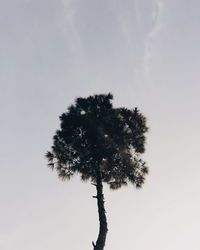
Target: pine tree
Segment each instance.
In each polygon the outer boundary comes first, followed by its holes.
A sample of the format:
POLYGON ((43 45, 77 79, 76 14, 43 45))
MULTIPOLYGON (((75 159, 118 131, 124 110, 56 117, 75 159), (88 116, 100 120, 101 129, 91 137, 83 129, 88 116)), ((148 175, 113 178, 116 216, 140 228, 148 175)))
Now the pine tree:
POLYGON ((136 108, 132 110, 125 108, 114 108, 112 104, 113 95, 109 94, 96 95, 85 98, 77 98, 74 105, 70 106, 67 111, 60 116, 61 125, 59 130, 55 134, 53 138, 53 145, 50 151, 47 152, 46 156, 48 159, 48 166, 53 169, 57 170, 58 176, 63 180, 69 180, 75 173, 79 173, 83 181, 89 181, 96 187, 97 195, 93 197, 97 199, 99 221, 99 234, 96 243, 92 242, 94 250, 103 250, 105 245, 106 237, 108 231, 106 214, 104 206, 103 183, 107 183, 111 189, 117 189, 124 185, 131 183, 137 187, 141 187, 145 180, 145 176, 148 172, 145 162, 140 158, 140 154, 144 152, 145 137, 144 135, 148 129, 146 126, 146 119, 136 108))

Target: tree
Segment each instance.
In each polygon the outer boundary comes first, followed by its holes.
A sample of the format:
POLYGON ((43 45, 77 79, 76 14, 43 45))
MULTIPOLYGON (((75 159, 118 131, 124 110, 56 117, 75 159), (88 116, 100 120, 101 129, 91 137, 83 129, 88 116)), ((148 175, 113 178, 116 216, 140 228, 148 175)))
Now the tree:
POLYGON ((106 237, 108 229, 107 224, 106 214, 104 206, 103 183, 107 183, 111 189, 117 189, 124 185, 131 183, 137 187, 141 187, 144 182, 148 170, 144 161, 140 158, 140 154, 144 152, 145 137, 144 135, 147 131, 146 122, 146 118, 139 112, 137 108, 130 110, 126 108, 114 108, 112 104, 113 95, 109 94, 89 96, 88 98, 77 98, 74 105, 70 106, 67 111, 60 116, 61 125, 59 130, 55 134, 53 138, 53 145, 50 151, 45 155, 48 159, 48 166, 53 169, 57 170, 59 178, 63 180, 70 179, 75 173, 79 173, 83 181, 89 180, 96 187, 97 195, 93 197, 97 199, 99 221, 99 233, 96 243, 93 242, 94 250, 103 250, 105 245, 106 237))

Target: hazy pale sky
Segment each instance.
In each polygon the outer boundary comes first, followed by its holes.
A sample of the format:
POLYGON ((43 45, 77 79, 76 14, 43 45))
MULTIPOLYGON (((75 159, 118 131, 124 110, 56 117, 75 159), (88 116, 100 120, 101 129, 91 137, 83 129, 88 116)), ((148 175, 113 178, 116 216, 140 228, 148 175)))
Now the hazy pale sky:
POLYGON ((50 148, 55 130, 59 128, 58 116, 63 113, 76 97, 109 92, 114 93, 114 106, 138 107, 147 117, 150 129, 147 140, 146 152, 143 158, 147 161, 150 171, 145 184, 140 191, 131 186, 112 192, 105 185, 105 196, 109 230, 105 250, 180 250, 199 250, 200 210, 199 183, 200 119, 199 113, 200 101, 200 50, 199 46, 200 42, 200 2, 196 0, 36 0, 0 0, 0 98, 1 120, 0 126, 1 136, 0 154, 1 158, 0 193, 1 200, 0 233, 0 250, 67 250, 92 249, 91 242, 96 240, 98 232, 98 222, 96 200, 92 199, 96 189, 89 183, 82 183, 78 176, 68 182, 60 182, 55 172, 51 172, 46 166, 45 152, 50 148))

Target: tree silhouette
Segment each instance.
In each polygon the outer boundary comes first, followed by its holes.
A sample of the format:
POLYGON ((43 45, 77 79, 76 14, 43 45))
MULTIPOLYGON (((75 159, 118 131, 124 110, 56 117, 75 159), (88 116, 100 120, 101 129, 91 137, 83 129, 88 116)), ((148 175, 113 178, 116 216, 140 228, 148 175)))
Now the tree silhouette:
POLYGON ((61 126, 53 138, 53 145, 51 151, 47 152, 46 156, 49 162, 48 166, 53 169, 57 170, 59 177, 63 180, 70 179, 75 173, 79 173, 83 181, 90 180, 96 188, 97 194, 95 197, 97 201, 99 220, 99 233, 96 243, 92 242, 95 250, 103 250, 105 245, 106 236, 108 231, 107 224, 106 214, 104 206, 103 182, 108 184, 111 189, 117 189, 124 185, 131 183, 140 188, 144 182, 148 170, 144 161, 140 158, 140 154, 144 152, 145 137, 144 135, 147 130, 145 117, 139 112, 137 108, 130 110, 126 108, 113 108, 112 102, 113 96, 109 94, 96 95, 85 98, 77 98, 74 105, 70 106, 67 111, 60 116, 61 126))

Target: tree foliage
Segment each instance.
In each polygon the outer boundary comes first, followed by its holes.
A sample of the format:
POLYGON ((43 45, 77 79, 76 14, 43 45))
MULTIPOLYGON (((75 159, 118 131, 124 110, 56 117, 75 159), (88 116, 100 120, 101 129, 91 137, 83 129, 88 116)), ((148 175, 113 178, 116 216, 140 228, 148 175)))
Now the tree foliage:
POLYGON ((61 125, 59 130, 55 134, 53 138, 53 144, 52 148, 46 155, 49 161, 48 166, 58 171, 58 175, 62 180, 69 179, 76 173, 79 173, 83 181, 90 180, 96 182, 97 168, 101 173, 101 177, 103 182, 109 185, 111 189, 117 189, 124 185, 131 183, 140 188, 144 182, 148 170, 145 163, 139 156, 144 152, 145 138, 145 134, 148 129, 146 126, 146 118, 142 115, 137 108, 132 110, 125 108, 114 108, 112 102, 113 97, 111 93, 91 96, 87 98, 77 98, 74 105, 70 106, 67 111, 60 116, 61 125))

